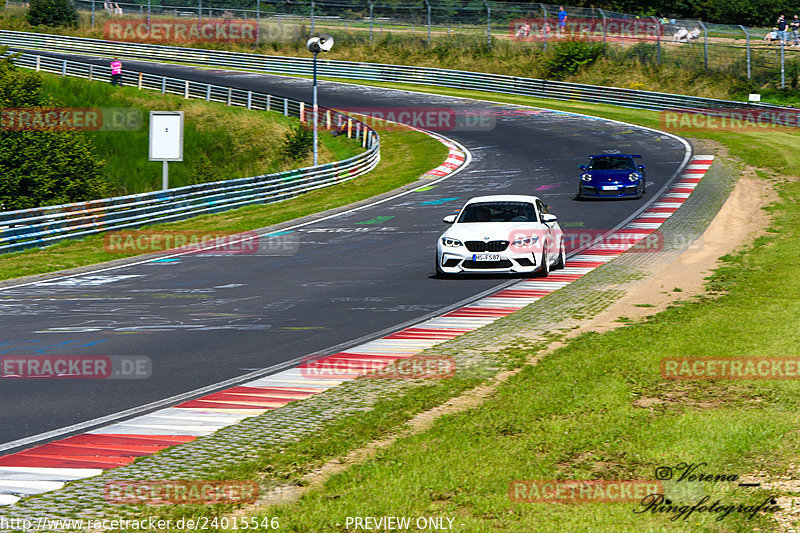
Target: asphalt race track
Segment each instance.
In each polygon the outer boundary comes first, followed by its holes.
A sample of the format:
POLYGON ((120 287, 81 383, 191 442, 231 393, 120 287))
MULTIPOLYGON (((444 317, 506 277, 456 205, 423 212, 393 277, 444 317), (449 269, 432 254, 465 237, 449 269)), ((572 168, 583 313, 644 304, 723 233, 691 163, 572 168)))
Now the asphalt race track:
MULTIPOLYGON (((0 356, 67 355, 145 355, 153 360, 153 375, 147 380, 0 379, 0 444, 45 433, 213 384, 308 354, 341 351, 341 345, 423 317, 506 282, 506 277, 488 277, 441 280, 433 278, 435 240, 444 228, 440 218, 458 209, 469 197, 488 193, 537 194, 549 204, 563 226, 610 230, 644 205, 675 175, 685 158, 685 145, 673 137, 632 126, 568 114, 538 110, 523 112, 518 107, 321 81, 319 95, 321 106, 343 109, 452 109, 463 123, 454 130, 440 132, 469 149, 473 162, 465 169, 433 187, 299 228, 285 235, 264 239, 254 254, 188 255, 0 290, 0 356), (648 172, 648 194, 641 200, 579 202, 574 199, 579 165, 591 154, 606 151, 641 153, 648 172)), ((310 80, 266 75, 213 71, 126 61, 127 68, 310 100, 310 80)))

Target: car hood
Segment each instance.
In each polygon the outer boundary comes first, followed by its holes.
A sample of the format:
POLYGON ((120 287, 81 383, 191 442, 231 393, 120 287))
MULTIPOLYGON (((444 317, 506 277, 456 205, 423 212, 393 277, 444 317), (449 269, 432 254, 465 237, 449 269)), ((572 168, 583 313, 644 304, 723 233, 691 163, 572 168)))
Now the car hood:
POLYGON ((600 181, 612 182, 621 181, 628 181, 628 176, 635 171, 629 170, 600 170, 596 171, 587 171, 591 176, 591 181, 595 182, 600 181))
POLYGON ((527 235, 532 235, 537 229, 540 233, 544 225, 529 222, 523 223, 507 222, 490 222, 486 223, 470 223, 454 224, 442 235, 464 241, 476 240, 480 241, 484 240, 488 237, 488 241, 501 240, 512 241, 518 234, 527 235))

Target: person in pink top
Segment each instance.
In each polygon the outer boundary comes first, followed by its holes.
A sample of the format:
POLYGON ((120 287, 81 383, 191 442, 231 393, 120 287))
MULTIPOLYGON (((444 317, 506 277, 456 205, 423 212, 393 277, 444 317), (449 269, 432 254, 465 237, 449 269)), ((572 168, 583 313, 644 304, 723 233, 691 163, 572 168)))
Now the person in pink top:
POLYGON ((114 58, 110 64, 111 70, 112 85, 122 85, 122 64, 118 58, 114 58))

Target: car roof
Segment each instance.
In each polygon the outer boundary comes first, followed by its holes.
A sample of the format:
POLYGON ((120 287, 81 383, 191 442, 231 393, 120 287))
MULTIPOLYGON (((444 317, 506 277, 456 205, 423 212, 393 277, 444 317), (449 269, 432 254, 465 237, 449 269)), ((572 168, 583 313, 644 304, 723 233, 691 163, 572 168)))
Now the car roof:
POLYGON ((527 202, 533 203, 540 198, 529 195, 488 195, 486 196, 473 197, 466 202, 468 204, 478 202, 489 202, 504 201, 527 202))
POLYGON ((602 157, 628 158, 641 158, 641 155, 637 154, 597 154, 593 155, 589 155, 590 159, 602 157))

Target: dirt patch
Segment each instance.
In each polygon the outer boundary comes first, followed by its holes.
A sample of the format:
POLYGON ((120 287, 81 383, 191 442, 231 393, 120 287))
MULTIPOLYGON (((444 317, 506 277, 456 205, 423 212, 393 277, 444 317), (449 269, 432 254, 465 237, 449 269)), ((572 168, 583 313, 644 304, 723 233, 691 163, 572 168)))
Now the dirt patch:
POLYGON ((589 331, 606 331, 620 326, 620 317, 637 320, 661 311, 678 299, 685 299, 705 293, 705 279, 719 264, 719 258, 753 242, 756 237, 763 235, 770 222, 769 214, 761 208, 778 199, 777 194, 767 181, 755 177, 751 170, 740 177, 733 191, 702 236, 673 262, 654 273, 648 278, 629 287, 623 297, 595 316, 587 320, 569 333, 568 338, 589 331))
POLYGON ((301 477, 301 485, 285 485, 269 491, 252 504, 236 511, 232 516, 253 516, 253 511, 271 505, 290 503, 296 501, 308 491, 320 488, 332 476, 347 469, 352 465, 363 463, 374 456, 376 452, 389 446, 399 439, 426 431, 431 428, 437 418, 446 414, 453 414, 468 410, 478 406, 495 391, 498 385, 506 381, 522 369, 501 372, 488 383, 475 388, 432 409, 418 414, 407 422, 404 430, 381 440, 374 441, 362 448, 354 450, 345 456, 334 459, 301 477))

